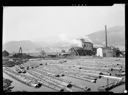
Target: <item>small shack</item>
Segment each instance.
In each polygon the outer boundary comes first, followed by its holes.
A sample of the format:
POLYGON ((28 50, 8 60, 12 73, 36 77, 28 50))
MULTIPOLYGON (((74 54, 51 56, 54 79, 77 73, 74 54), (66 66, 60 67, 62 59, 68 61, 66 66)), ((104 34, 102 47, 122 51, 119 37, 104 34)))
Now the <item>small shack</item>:
POLYGON ((97 48, 96 56, 103 57, 103 49, 101 48, 97 48))
POLYGON ((97 48, 97 52, 96 55, 102 57, 114 57, 114 53, 113 49, 112 49, 109 47, 99 47, 101 48, 97 48))

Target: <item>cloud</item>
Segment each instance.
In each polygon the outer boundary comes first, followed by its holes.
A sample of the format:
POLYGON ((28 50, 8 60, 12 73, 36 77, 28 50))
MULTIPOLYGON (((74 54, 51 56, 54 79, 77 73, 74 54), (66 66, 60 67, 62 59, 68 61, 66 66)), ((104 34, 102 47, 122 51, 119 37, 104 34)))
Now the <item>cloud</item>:
POLYGON ((90 37, 86 36, 84 37, 85 41, 89 42, 93 42, 92 43, 94 42, 90 39, 88 38, 90 37))
POLYGON ((72 39, 67 36, 69 35, 62 33, 64 34, 60 34, 59 37, 61 41, 69 43, 71 45, 75 46, 82 47, 82 44, 80 40, 73 38, 72 39))
POLYGON ((71 39, 71 43, 77 46, 82 47, 82 44, 80 40, 73 39, 72 41, 71 39))

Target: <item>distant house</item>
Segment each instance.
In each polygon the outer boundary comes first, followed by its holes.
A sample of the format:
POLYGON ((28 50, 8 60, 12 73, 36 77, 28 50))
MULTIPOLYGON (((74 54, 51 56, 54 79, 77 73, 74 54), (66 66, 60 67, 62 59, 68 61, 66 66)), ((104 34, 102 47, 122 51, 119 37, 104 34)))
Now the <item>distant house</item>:
POLYGON ((103 57, 103 49, 101 48, 97 48, 97 51, 96 56, 103 57))
POLYGON ((97 50, 96 55, 102 57, 114 57, 114 53, 113 49, 112 49, 109 47, 101 47, 97 48, 97 50))
POLYGON ((2 53, 2 56, 7 57, 5 56, 9 56, 9 51, 8 53, 5 49, 2 53))

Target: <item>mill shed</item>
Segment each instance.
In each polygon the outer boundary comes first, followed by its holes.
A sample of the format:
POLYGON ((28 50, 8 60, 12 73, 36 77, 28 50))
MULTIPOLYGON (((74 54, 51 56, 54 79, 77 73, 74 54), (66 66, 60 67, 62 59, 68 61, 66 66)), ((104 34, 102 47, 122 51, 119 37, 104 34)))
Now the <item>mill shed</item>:
POLYGON ((113 57, 114 56, 114 52, 113 49, 112 49, 109 47, 99 47, 101 48, 97 48, 97 52, 96 55, 102 57, 113 57))

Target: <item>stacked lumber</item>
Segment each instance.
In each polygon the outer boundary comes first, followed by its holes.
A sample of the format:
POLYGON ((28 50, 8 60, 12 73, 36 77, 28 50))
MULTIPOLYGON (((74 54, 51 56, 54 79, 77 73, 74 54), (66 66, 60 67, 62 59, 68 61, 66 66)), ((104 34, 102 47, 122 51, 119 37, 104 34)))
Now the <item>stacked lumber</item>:
POLYGON ((67 87, 69 87, 70 83, 67 82, 62 79, 57 78, 53 76, 53 74, 48 72, 42 71, 35 69, 37 70, 32 70, 39 73, 40 74, 44 75, 44 77, 49 78, 58 83, 67 87))
POLYGON ((5 73, 15 79, 29 86, 38 87, 42 86, 41 85, 40 82, 33 80, 35 79, 31 80, 27 78, 27 77, 19 75, 16 75, 16 74, 6 70, 4 70, 4 74, 5 73))
POLYGON ((78 75, 74 75, 68 72, 64 74, 68 75, 67 76, 78 79, 86 81, 95 83, 97 81, 93 79, 87 79, 89 78, 82 77, 78 75))
POLYGON ((116 81, 107 85, 103 86, 101 86, 97 89, 100 91, 107 91, 112 89, 116 87, 125 83, 125 81, 123 80, 119 80, 121 81, 116 81))
MULTIPOLYGON (((78 75, 83 76, 83 78, 92 79, 96 79, 96 77, 90 76, 86 74, 83 74, 78 71, 76 73, 76 69, 75 71, 71 69, 64 68, 60 68, 58 67, 59 70, 61 74, 69 73, 75 75, 75 76, 78 75)), ((47 71, 51 70, 47 68, 47 71)), ((44 69, 44 68, 43 67, 43 69, 44 69)), ((46 69, 46 68, 45 67, 45 69, 46 69)))
MULTIPOLYGON (((80 77, 79 73, 80 72, 76 73, 75 72, 68 69, 63 69, 63 73, 68 76, 79 79, 84 80, 90 82, 95 82, 95 79, 94 78, 90 78, 86 76, 82 76, 82 74, 80 77)), ((60 70, 62 70, 61 67, 60 70)))
POLYGON ((32 75, 38 78, 45 81, 45 82, 52 84, 52 85, 55 85, 57 87, 56 89, 60 91, 60 87, 61 89, 65 89, 66 91, 72 92, 72 90, 66 87, 64 85, 62 85, 63 83, 60 82, 54 79, 51 78, 50 77, 40 74, 38 72, 35 72, 35 71, 31 71, 32 72, 28 71, 32 75), (59 88, 59 89, 58 89, 59 88))
POLYGON ((123 78, 122 77, 110 76, 105 75, 101 75, 102 77, 107 78, 113 79, 122 80, 123 78))
POLYGON ((70 73, 76 73, 76 76, 78 74, 87 78, 87 76, 90 76, 88 78, 93 78, 91 77, 95 78, 99 78, 99 72, 97 73, 93 72, 95 73, 86 72, 85 70, 78 70, 73 68, 69 68, 71 69, 65 67, 65 68, 58 66, 55 67, 62 71, 62 69, 64 73, 64 71, 68 71, 70 73))
POLYGON ((32 72, 28 72, 29 74, 33 76, 33 77, 37 79, 45 86, 49 88, 53 89, 57 91, 62 91, 63 89, 51 83, 46 80, 44 80, 38 75, 32 72))
MULTIPOLYGON (((92 80, 95 80, 95 79, 99 78, 99 75, 98 74, 93 74, 93 73, 85 73, 79 70, 79 71, 75 69, 62 68, 62 67, 56 66, 57 69, 59 69, 60 73, 63 73, 64 74, 64 73, 69 73, 76 76, 76 75, 80 75, 82 77, 86 79, 92 79, 92 80)), ((47 70, 49 70, 50 71, 50 69, 48 67, 47 70)), ((44 68, 43 69, 44 69, 44 68)), ((45 68, 46 69, 46 68, 45 68)), ((69 74, 68 75, 69 75, 69 74)))
POLYGON ((44 72, 42 73, 48 76, 56 79, 64 82, 68 83, 68 84, 72 82, 70 81, 65 80, 60 77, 59 78, 54 76, 56 76, 56 74, 55 73, 48 71, 50 70, 42 69, 37 69, 39 70, 35 69, 38 71, 39 71, 41 72, 39 73, 44 72))
MULTIPOLYGON (((70 82, 72 86, 76 88, 81 89, 83 91, 84 91, 86 90, 82 87, 76 85, 67 80, 65 80, 60 77, 56 79, 58 79, 58 80, 66 82, 70 84, 70 82)), ((50 70, 48 68, 44 68, 39 70, 44 71, 45 71, 49 73, 50 73, 54 74, 53 73, 51 70, 50 72, 51 68, 50 70)), ((54 78, 56 78, 55 76, 54 78)), ((55 72, 55 71, 54 70, 54 72, 55 72)))

